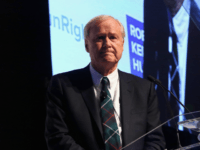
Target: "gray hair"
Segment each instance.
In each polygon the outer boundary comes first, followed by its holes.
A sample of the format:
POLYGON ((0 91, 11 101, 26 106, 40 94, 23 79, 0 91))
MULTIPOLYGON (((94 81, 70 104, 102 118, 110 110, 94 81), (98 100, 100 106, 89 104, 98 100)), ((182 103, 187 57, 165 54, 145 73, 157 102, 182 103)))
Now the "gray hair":
POLYGON ((95 22, 105 20, 109 18, 111 18, 118 22, 121 28, 122 37, 124 40, 125 35, 125 31, 123 26, 121 22, 113 17, 108 15, 101 15, 97 16, 93 18, 88 22, 84 28, 84 37, 85 39, 88 35, 89 37, 89 33, 95 22))

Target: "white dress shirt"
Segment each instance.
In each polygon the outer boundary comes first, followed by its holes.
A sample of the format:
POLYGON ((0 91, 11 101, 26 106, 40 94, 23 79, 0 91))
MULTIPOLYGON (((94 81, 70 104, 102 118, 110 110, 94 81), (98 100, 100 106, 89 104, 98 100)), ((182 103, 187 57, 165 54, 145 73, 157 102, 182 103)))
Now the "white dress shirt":
MULTIPOLYGON (((185 104, 185 93, 186 79, 187 59, 188 43, 189 27, 190 15, 189 17, 190 9, 190 1, 188 0, 184 0, 184 6, 181 6, 181 7, 175 16, 172 18, 174 29, 178 39, 177 45, 178 55, 178 68, 180 81, 179 84, 179 95, 176 96, 179 96, 179 100, 184 104, 185 104)), ((172 37, 169 37, 168 44, 169 42, 169 51, 171 54, 172 50, 172 37)), ((180 107, 179 114, 184 114, 184 109, 181 105, 180 107)), ((170 90, 171 82, 171 81, 168 81, 168 87, 170 90)), ((183 121, 183 116, 179 116, 179 121, 183 121)), ((180 125, 179 130, 183 130, 183 126, 182 128, 180 125)))
MULTIPOLYGON (((175 31, 178 39, 177 45, 178 53, 178 62, 180 79, 179 88, 179 98, 182 103, 185 104, 185 94, 186 76, 186 71, 187 57, 188 43, 189 25, 189 24, 190 17, 188 13, 182 5, 181 7, 177 13, 172 19, 174 26, 175 31)), ((179 113, 179 114, 183 114, 184 113, 184 109, 185 108, 181 107, 182 108, 179 113)), ((190 5, 190 1, 186 0, 185 1, 184 3, 188 2, 186 6, 189 7, 190 5)), ((186 9, 190 10, 190 8, 188 8, 186 9)))
MULTIPOLYGON (((110 85, 108 87, 109 92, 110 92, 113 103, 113 104, 115 111, 114 113, 116 120, 119 131, 120 139, 122 143, 121 135, 122 129, 121 130, 120 115, 120 100, 119 102, 120 95, 119 80, 118 69, 115 69, 112 73, 107 76, 105 76, 109 79, 110 85)), ((101 87, 102 89, 101 81, 104 76, 99 73, 93 68, 91 64, 90 65, 90 71, 92 78, 93 82, 93 86, 96 100, 98 101, 99 107, 100 109, 100 97, 101 87)))

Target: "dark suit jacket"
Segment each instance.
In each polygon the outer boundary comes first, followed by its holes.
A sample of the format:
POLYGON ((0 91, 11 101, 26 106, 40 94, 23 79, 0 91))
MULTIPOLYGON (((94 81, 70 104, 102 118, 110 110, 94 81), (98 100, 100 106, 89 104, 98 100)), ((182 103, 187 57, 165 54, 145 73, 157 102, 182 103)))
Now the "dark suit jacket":
MULTIPOLYGON (((144 65, 143 69, 145 79, 149 74, 155 77, 159 77, 159 79, 167 88, 168 84, 169 58, 170 53, 168 51, 169 24, 167 12, 167 8, 162 0, 144 0, 144 28, 145 32, 144 53, 144 65)), ((192 19, 190 19, 189 26, 188 44, 187 51, 187 60, 185 60, 187 64, 186 69, 186 80, 185 99, 185 103, 188 108, 192 111, 196 111, 200 110, 200 91, 199 93, 200 85, 200 71, 199 67, 200 63, 200 52, 199 50, 200 32, 194 23, 192 19)), ((161 118, 163 122, 172 117, 167 114, 168 110, 166 110, 166 106, 162 92, 160 96, 158 93, 159 100, 161 103, 163 99, 163 102, 160 106, 161 114, 161 118)), ((175 106, 176 101, 174 100, 171 104, 173 110, 178 108, 172 106, 175 106)), ((178 115, 179 111, 174 111, 174 115, 178 115)), ((190 15, 194 9, 191 9, 190 15)))
MULTIPOLYGON (((151 75, 155 77, 159 77, 163 85, 168 86, 168 78, 169 62, 168 64, 169 58, 168 46, 169 28, 169 23, 168 19, 167 8, 162 0, 144 0, 144 28, 145 32, 144 53, 144 77, 151 75)), ((187 64, 186 69, 186 78, 185 101, 186 108, 187 106, 190 111, 196 111, 200 110, 200 91, 199 93, 200 85, 200 71, 199 67, 200 63, 200 52, 199 48, 200 42, 200 32, 194 23, 192 19, 190 19, 189 26, 188 44, 187 51, 187 60, 185 60, 187 64)), ((176 148, 173 146, 177 146, 177 137, 176 132, 174 132, 175 129, 169 127, 165 127, 163 132, 166 138, 166 148, 176 148)), ((167 120, 171 117, 168 107, 166 107, 166 103, 162 91, 162 89, 158 88, 158 94, 161 113, 161 121, 163 122, 167 120)), ((195 143, 196 139, 192 134, 187 133, 187 129, 186 132, 180 132, 180 140, 183 145, 190 145, 191 143, 195 143)), ((174 111, 174 115, 178 115, 179 111, 175 106, 177 105, 175 99, 171 99, 174 101, 170 101, 171 106, 174 111)), ((190 14, 191 14, 193 10, 191 7, 190 14)))
MULTIPOLYGON (((52 77, 47 93, 47 111, 45 135, 47 144, 49 150, 84 150, 82 149, 91 150, 97 150, 104 149, 103 134, 100 116, 100 109, 95 98, 92 79, 88 66, 86 68, 69 72, 56 75, 52 77)), ((122 141, 124 146, 131 142, 152 129, 159 125, 159 114, 157 97, 152 83, 148 81, 132 75, 119 71, 120 85, 120 100, 121 112, 122 134, 122 141)), ((146 148, 164 149, 165 143, 163 139, 161 130, 156 130, 156 131, 142 139, 134 145, 127 148, 128 150, 133 148, 141 150, 146 146, 146 148)))

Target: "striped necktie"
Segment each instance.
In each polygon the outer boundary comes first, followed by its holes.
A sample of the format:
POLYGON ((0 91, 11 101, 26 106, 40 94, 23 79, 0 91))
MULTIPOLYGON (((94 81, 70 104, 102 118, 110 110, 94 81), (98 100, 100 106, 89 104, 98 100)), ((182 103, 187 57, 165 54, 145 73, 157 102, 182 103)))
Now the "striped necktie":
POLYGON ((116 121, 114 113, 114 109, 113 104, 110 93, 109 93, 108 89, 109 81, 107 77, 103 77, 101 82, 102 86, 102 89, 100 94, 101 106, 101 116, 103 127, 104 136, 105 150, 118 150, 121 148, 119 132, 116 121))

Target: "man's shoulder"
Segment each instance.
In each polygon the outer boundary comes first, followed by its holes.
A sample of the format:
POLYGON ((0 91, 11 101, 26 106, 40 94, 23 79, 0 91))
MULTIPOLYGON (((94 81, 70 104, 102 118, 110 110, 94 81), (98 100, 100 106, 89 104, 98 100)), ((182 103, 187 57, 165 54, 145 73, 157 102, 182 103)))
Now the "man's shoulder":
POLYGON ((135 82, 148 84, 151 83, 149 80, 145 79, 142 78, 132 74, 124 72, 119 70, 119 75, 121 79, 122 77, 122 79, 127 81, 128 82, 132 82, 130 81, 135 82))
POLYGON ((81 77, 89 74, 90 72, 89 73, 89 68, 87 67, 79 69, 68 71, 69 72, 64 72, 53 75, 53 77, 51 78, 58 79, 63 79, 70 78, 68 79, 75 78, 81 78, 81 77))
POLYGON ((51 78, 50 85, 53 84, 51 85, 60 84, 58 85, 63 84, 69 86, 73 85, 75 86, 79 86, 83 83, 87 81, 90 82, 91 75, 90 74, 89 68, 88 66, 84 68, 83 68, 70 71, 66 72, 59 73, 52 76, 51 78))

